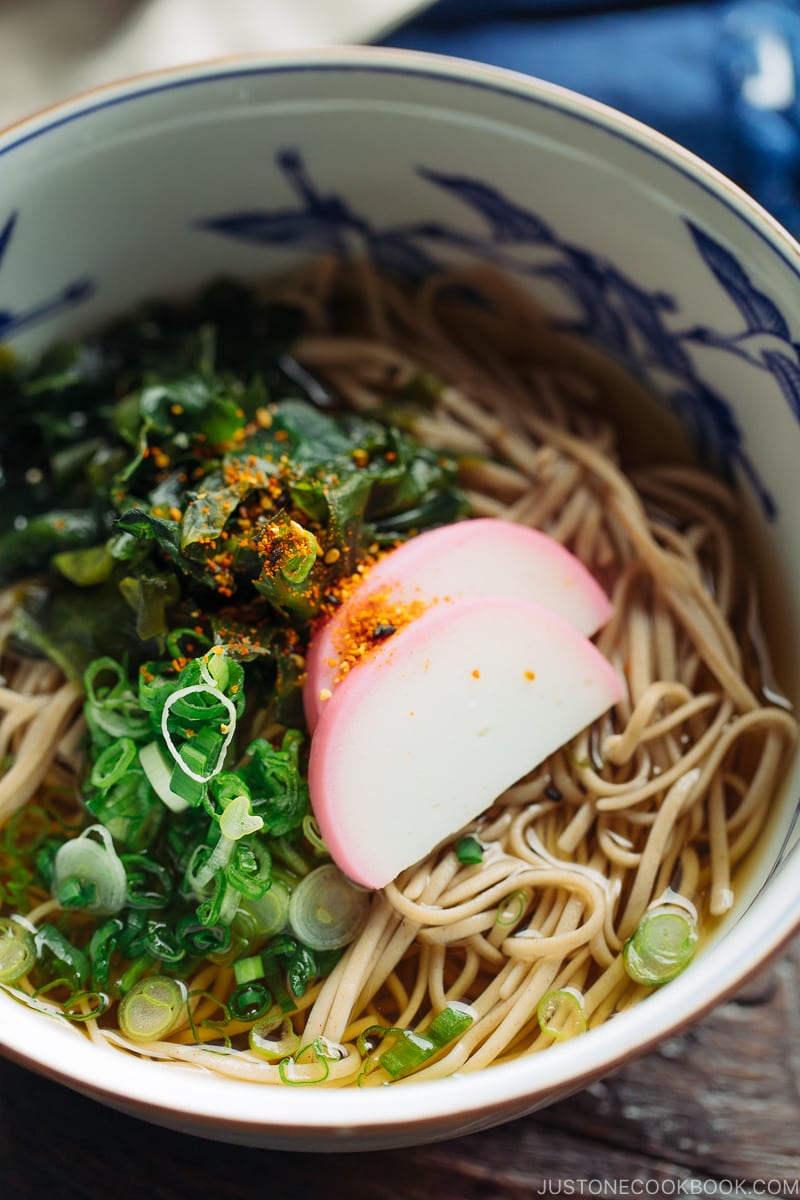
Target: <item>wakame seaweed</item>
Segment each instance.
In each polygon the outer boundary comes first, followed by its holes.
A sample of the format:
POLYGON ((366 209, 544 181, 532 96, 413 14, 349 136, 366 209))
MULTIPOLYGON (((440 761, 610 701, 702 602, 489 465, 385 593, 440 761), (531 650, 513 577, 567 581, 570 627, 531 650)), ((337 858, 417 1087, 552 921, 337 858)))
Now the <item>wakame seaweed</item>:
POLYGON ((379 418, 343 412, 330 390, 291 357, 291 341, 302 332, 302 314, 288 306, 264 303, 248 290, 226 282, 209 288, 194 305, 153 304, 84 341, 56 347, 35 364, 7 368, 0 378, 0 391, 8 417, 0 435, 0 586, 25 580, 14 635, 43 654, 58 646, 58 663, 75 678, 95 656, 122 646, 133 662, 153 656, 155 642, 200 610, 205 633, 219 642, 222 625, 258 625, 302 627, 318 613, 325 597, 377 545, 389 545, 415 532, 456 519, 467 511, 453 461, 379 418), (71 604, 92 614, 91 630, 78 634, 69 616, 71 604), (101 611, 113 614, 107 631, 101 611))

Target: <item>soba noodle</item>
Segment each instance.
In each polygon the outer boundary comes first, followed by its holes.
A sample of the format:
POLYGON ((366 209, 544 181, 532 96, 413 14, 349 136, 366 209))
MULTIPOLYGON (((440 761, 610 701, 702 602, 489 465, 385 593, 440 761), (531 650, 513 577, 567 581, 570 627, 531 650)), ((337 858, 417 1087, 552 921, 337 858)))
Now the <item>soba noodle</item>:
MULTIPOLYGON (((627 456, 631 433, 620 413, 654 412, 634 381, 586 344, 553 330, 515 288, 486 271, 436 277, 412 291, 361 268, 353 272, 325 259, 281 286, 280 295, 306 311, 307 327, 293 354, 355 410, 398 409, 406 386, 427 372, 448 383, 427 408, 403 416, 421 442, 455 453, 474 514, 536 526, 571 549, 611 593, 614 614, 596 642, 626 682, 626 696, 615 710, 506 792, 470 828, 485 849, 481 864, 462 865, 450 840, 372 897, 367 922, 331 973, 299 999, 293 1021, 302 1043, 317 1050, 279 1067, 238 1046, 247 1024, 230 1021, 221 1047, 220 1014, 233 982, 230 965, 207 963, 189 985, 192 1000, 168 1042, 132 1043, 108 1016, 82 1025, 94 1041, 156 1060, 193 1063, 238 1079, 277 1083, 318 1081, 320 1046, 326 1047, 325 1085, 376 1082, 356 1048, 359 1036, 377 1025, 421 1030, 451 1002, 467 1002, 475 1018, 457 1042, 412 1076, 420 1081, 483 1068, 553 1044, 536 1017, 540 1000, 555 990, 579 992, 589 1029, 648 995, 624 970, 620 951, 651 904, 679 896, 696 907, 704 932, 734 904, 734 875, 764 829, 796 731, 791 709, 776 689, 758 625, 757 589, 741 546, 740 502, 725 484, 690 463, 676 441, 674 462, 627 456), (463 299, 466 289, 485 298, 480 307, 463 299)), ((2 658, 0 760, 9 763, 0 784, 0 822, 5 823, 46 785, 52 806, 69 815, 81 770, 80 696, 48 662, 20 659, 7 647, 2 658)), ((9 624, 15 596, 0 596, 0 634, 9 624)), ((35 924, 57 905, 44 897, 26 919, 35 924)), ((646 440, 646 418, 633 427, 646 440)))

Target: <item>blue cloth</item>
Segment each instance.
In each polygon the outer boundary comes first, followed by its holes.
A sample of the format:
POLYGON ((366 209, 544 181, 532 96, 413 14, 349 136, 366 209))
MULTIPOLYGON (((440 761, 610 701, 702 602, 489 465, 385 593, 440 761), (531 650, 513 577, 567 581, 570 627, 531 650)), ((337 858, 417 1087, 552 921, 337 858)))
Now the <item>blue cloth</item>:
POLYGON ((386 39, 386 44, 449 54, 515 69, 571 88, 632 115, 689 148, 745 188, 796 235, 800 235, 800 99, 797 93, 800 70, 800 0, 736 0, 695 2, 631 0, 440 0, 386 39))

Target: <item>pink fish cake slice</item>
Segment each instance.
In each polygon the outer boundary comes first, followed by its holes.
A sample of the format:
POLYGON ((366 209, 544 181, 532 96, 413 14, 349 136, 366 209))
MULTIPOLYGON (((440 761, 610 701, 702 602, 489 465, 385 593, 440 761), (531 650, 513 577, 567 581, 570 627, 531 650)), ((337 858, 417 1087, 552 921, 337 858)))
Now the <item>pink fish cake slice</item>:
POLYGON ((622 696, 618 674, 590 640, 549 609, 507 596, 473 597, 434 607, 394 635, 341 683, 334 702, 325 708, 311 742, 309 775, 312 808, 333 859, 350 878, 371 888, 380 888, 486 809, 507 788, 614 705, 622 696))

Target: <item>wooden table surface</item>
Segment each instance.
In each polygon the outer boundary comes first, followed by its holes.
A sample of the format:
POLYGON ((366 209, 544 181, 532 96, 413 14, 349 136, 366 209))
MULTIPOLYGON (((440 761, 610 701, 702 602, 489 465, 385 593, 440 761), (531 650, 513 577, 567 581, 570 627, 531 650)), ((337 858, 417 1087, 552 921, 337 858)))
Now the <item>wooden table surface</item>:
POLYGON ((545 1194, 620 1196, 800 1196, 800 941, 779 961, 697 1026, 567 1101, 502 1127, 460 1139, 408 1150, 332 1155, 305 1155, 234 1147, 175 1134, 115 1113, 0 1059, 0 1199, 5 1200, 174 1200, 206 1196, 228 1200, 325 1200, 330 1197, 357 1200, 509 1200, 545 1194))

